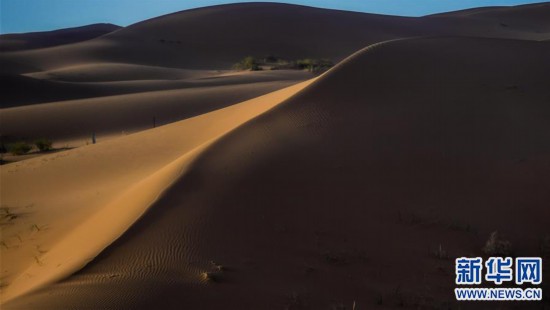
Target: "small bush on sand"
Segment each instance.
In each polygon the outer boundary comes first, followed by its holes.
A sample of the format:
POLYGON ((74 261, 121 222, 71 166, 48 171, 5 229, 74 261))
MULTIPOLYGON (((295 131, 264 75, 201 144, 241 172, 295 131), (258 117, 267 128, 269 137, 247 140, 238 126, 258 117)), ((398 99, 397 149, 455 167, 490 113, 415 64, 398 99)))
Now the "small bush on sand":
POLYGON ((254 57, 250 56, 248 56, 243 59, 234 65, 234 69, 239 70, 246 70, 257 71, 261 70, 261 68, 258 63, 258 62, 254 57))
POLYGON ((220 282, 221 280, 221 272, 204 272, 203 274, 202 272, 202 276, 206 281, 213 282, 220 282))
POLYGON ((323 72, 331 68, 331 67, 335 65, 330 60, 326 59, 308 59, 310 58, 306 59, 298 60, 296 63, 297 68, 303 70, 307 70, 311 72, 318 73, 323 72))
POLYGON ((51 141, 47 139, 40 139, 35 141, 35 145, 39 151, 44 152, 44 151, 48 151, 52 149, 52 141, 51 141))
POLYGON ((498 231, 493 231, 488 240, 482 250, 486 254, 490 256, 508 256, 512 253, 512 248, 511 243, 507 240, 501 239, 499 236, 498 231))
POLYGON ((29 144, 21 141, 22 142, 17 142, 11 145, 10 149, 9 147, 11 153, 14 155, 22 155, 28 153, 32 148, 33 147, 29 144))

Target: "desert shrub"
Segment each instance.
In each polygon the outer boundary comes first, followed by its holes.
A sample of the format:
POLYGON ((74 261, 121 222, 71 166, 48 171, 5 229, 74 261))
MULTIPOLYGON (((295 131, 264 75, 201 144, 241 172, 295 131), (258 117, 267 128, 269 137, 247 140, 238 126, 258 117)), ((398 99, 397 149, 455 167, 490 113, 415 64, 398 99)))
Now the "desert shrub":
POLYGON ((28 153, 32 148, 33 147, 29 144, 25 142, 20 141, 15 143, 10 146, 10 152, 14 155, 22 155, 28 153))
POLYGON ((38 139, 40 140, 36 140, 35 143, 34 143, 38 150, 42 152, 51 150, 53 142, 47 139, 38 139))
POLYGON ((302 59, 295 62, 299 70, 300 69, 304 70, 306 69, 310 71, 314 70, 313 69, 314 61, 313 59, 302 59))
POLYGON ((260 68, 258 61, 254 58, 255 57, 249 56, 243 59, 234 65, 233 68, 237 70, 247 70, 256 71, 261 70, 261 66, 260 68))
POLYGON ((265 69, 275 70, 282 69, 292 69, 307 70, 314 73, 321 73, 329 69, 334 66, 333 62, 328 59, 315 59, 309 58, 292 61, 269 55, 258 59, 251 56, 246 57, 234 65, 232 69, 239 70, 249 70, 253 71, 265 69))
POLYGON ((497 231, 493 231, 488 240, 482 250, 486 254, 490 256, 508 256, 512 253, 512 248, 511 243, 507 240, 501 239, 497 231))
POLYGON ((334 64, 330 60, 326 59, 312 59, 306 58, 308 59, 303 59, 296 61, 296 67, 299 69, 317 73, 325 71, 331 68, 334 64))
POLYGON ((221 279, 221 273, 219 272, 205 272, 201 274, 204 280, 211 282, 219 282, 221 279))

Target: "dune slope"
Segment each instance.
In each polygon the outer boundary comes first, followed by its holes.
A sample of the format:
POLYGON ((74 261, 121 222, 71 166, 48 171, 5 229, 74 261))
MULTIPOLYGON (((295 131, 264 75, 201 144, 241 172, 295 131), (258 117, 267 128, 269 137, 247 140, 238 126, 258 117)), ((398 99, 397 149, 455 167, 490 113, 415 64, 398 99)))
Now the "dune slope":
POLYGON ((1 181, 2 209, 9 217, 2 217, 2 301, 6 301, 78 270, 127 229, 177 177, 201 150, 236 127, 273 107, 294 94, 311 82, 305 82, 294 86, 229 107, 179 122, 107 142, 0 167, 1 181), (102 227, 101 232, 93 233, 98 227, 102 227))
MULTIPOLYGON (((453 306, 453 261, 449 257, 478 255, 490 232, 497 230, 514 245, 514 253, 520 256, 541 256, 540 245, 550 226, 549 194, 550 166, 548 86, 544 82, 550 80, 549 44, 545 42, 445 37, 393 41, 364 49, 276 108, 243 125, 206 149, 135 225, 80 272, 63 281, 7 304, 15 309, 39 305, 44 309, 64 307, 121 308, 146 309, 153 307, 176 309, 184 306, 193 309, 292 308, 319 309, 357 304, 360 309, 377 306, 446 307, 453 306), (211 271, 209 282, 201 274, 211 271)), ((541 308, 536 302, 524 306, 541 308)), ((549 269, 545 263, 545 278, 549 269)))
MULTIPOLYGON (((0 63, 11 73, 30 73, 28 65, 43 70, 51 70, 97 62, 126 63, 166 67, 193 69, 227 69, 242 58, 249 55, 260 57, 271 55, 292 60, 304 58, 329 58, 337 62, 367 45, 385 40, 404 37, 434 35, 454 35, 527 39, 548 39, 547 19, 537 18, 530 22, 528 27, 521 23, 510 22, 504 26, 501 16, 488 14, 483 18, 472 18, 452 15, 447 16, 411 18, 350 12, 274 3, 239 3, 188 10, 144 21, 90 41, 45 49, 0 54, 0 63), (17 67, 18 63, 26 66, 17 67)), ((549 16, 550 8, 546 3, 533 9, 529 6, 512 7, 506 11, 506 20, 515 16, 524 21, 529 21, 531 17, 549 16)))
POLYGON ((257 72, 239 72, 231 74, 227 71, 209 70, 187 70, 136 65, 96 63, 67 68, 57 71, 40 71, 22 75, 9 74, 0 76, 0 83, 5 86, 5 90, 0 94, 0 108, 9 108, 37 104, 88 98, 96 98, 116 95, 141 93, 164 90, 197 88, 201 87, 257 83, 272 81, 300 81, 312 78, 312 73, 286 70, 257 72))
MULTIPOLYGON (((158 86, 153 83, 137 84, 135 88, 149 88, 151 91, 138 91, 133 93, 74 100, 70 100, 4 109, 0 110, 3 139, 15 141, 22 140, 33 141, 40 138, 47 138, 52 140, 60 147, 66 144, 72 147, 80 146, 91 142, 91 137, 94 132, 99 142, 108 137, 118 136, 170 123, 212 111, 280 89, 311 77, 311 74, 303 72, 293 72, 273 74, 249 74, 190 82, 174 82, 168 90, 155 90, 155 87, 163 88, 164 83, 158 86)), ((133 89, 132 85, 119 85, 115 85, 115 89, 126 88, 133 89)), ((104 89, 110 86, 103 84, 104 89)))
POLYGON ((111 24, 92 24, 92 25, 41 32, 35 32, 15 34, 6 34, 0 35, 0 52, 9 52, 33 49, 49 47, 79 42, 92 39, 120 29, 122 27, 111 24))

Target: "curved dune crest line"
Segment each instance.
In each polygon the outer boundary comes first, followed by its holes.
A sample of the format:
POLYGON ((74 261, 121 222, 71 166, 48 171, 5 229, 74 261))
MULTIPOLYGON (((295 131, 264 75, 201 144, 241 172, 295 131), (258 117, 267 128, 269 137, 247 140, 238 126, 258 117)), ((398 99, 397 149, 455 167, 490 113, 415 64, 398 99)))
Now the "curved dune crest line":
POLYGON ((5 301, 26 293, 43 285, 62 278, 83 267, 105 248, 120 236, 129 227, 146 212, 149 206, 153 204, 179 175, 181 175, 197 155, 213 141, 208 141, 170 163, 152 175, 137 184, 118 198, 107 205, 78 227, 40 259, 40 264, 33 264, 8 287, 4 297, 5 301), (102 233, 95 233, 100 226, 102 233))
MULTIPOLYGON (((136 180, 125 189, 121 195, 109 201, 54 243, 50 250, 35 261, 31 260, 27 268, 13 271, 18 274, 11 283, 3 292, 2 301, 6 302, 69 275, 83 267, 120 236, 138 219, 144 214, 171 184, 181 176, 192 163, 195 158, 210 145, 226 134, 244 123, 276 106, 300 91, 317 79, 311 80, 226 108, 190 119, 127 137, 131 139, 139 135, 156 135, 158 139, 162 138, 170 140, 171 135, 191 134, 192 129, 203 131, 200 135, 202 139, 189 141, 187 148, 183 147, 182 155, 162 166, 152 174, 136 180), (101 233, 95 233, 98 227, 101 227, 101 233)), ((98 144, 88 148, 88 152, 105 146, 98 144)), ((119 143, 129 141, 122 138, 119 143)), ((127 153, 132 150, 120 150, 127 153)), ((134 143, 140 140, 129 140, 134 143)), ((4 181, 10 181, 6 176, 4 181)))

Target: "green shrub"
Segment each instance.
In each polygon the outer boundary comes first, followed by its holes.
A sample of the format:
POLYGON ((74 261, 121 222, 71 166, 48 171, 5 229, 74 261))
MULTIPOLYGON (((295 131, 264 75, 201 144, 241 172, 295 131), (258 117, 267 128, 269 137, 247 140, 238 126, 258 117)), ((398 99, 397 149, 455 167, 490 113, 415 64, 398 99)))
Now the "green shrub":
POLYGON ((247 70, 256 71, 261 70, 261 68, 258 63, 258 62, 254 57, 250 56, 248 56, 243 59, 234 65, 233 68, 237 70, 247 70))
POLYGON ((299 69, 306 70, 317 73, 325 71, 331 68, 334 64, 330 60, 326 59, 311 59, 307 58, 309 59, 302 59, 297 61, 295 66, 299 69))
POLYGON ((309 58, 292 61, 269 55, 263 58, 255 58, 251 56, 246 57, 234 65, 232 69, 239 70, 248 70, 255 71, 267 68, 271 70, 286 69, 292 69, 307 70, 313 73, 321 73, 329 69, 334 66, 333 62, 328 59, 313 59, 309 58))
POLYGON ((40 140, 36 140, 35 143, 34 143, 38 150, 42 152, 51 150, 52 148, 52 141, 51 141, 47 139, 38 139, 40 140))
POLYGON ((25 142, 19 141, 21 142, 17 142, 11 145, 10 150, 10 152, 14 155, 22 155, 28 153, 32 148, 33 147, 29 144, 25 142))

